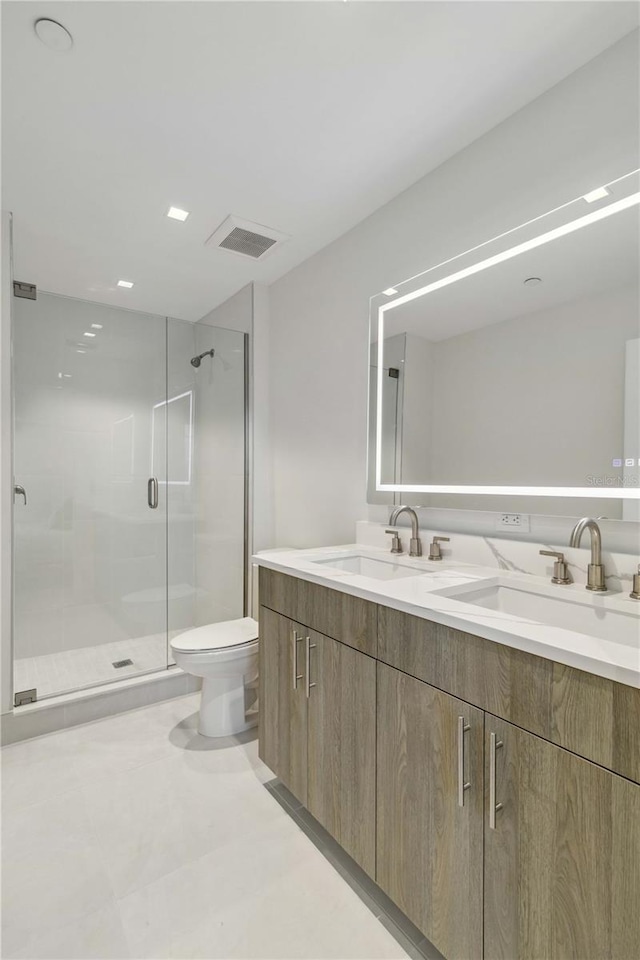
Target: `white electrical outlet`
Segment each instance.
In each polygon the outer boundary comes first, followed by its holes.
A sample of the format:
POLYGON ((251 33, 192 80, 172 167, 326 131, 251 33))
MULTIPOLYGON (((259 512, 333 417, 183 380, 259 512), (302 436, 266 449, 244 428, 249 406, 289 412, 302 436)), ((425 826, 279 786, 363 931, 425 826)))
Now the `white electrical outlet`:
POLYGON ((502 513, 497 516, 496 521, 496 529, 507 529, 524 531, 528 532, 530 528, 530 520, 529 515, 516 513, 502 513))

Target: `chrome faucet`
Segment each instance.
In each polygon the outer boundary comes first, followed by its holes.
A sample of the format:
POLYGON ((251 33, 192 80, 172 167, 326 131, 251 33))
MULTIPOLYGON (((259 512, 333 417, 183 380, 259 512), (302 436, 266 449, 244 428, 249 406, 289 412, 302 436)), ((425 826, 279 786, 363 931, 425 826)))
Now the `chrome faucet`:
POLYGON ((411 535, 409 555, 412 557, 417 557, 422 556, 422 545, 419 536, 419 523, 416 511, 411 506, 400 506, 392 512, 389 523, 393 527, 396 523, 398 518, 401 514, 406 512, 409 516, 411 521, 411 535))
POLYGON ((572 531, 569 543, 570 547, 579 547, 584 530, 588 528, 590 535, 591 559, 587 569, 587 577, 586 590, 605 592, 607 589, 605 581, 605 569, 602 563, 601 550, 601 533, 597 523, 593 518, 585 517, 578 521, 572 531))

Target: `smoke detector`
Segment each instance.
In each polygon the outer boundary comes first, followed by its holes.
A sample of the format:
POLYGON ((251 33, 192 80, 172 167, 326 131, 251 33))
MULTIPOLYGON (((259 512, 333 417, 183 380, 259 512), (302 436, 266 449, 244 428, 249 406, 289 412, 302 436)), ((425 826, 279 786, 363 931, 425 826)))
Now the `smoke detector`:
POLYGON ((229 216, 223 222, 205 242, 205 246, 213 246, 253 260, 262 260, 288 239, 288 235, 265 226, 233 216, 229 216))

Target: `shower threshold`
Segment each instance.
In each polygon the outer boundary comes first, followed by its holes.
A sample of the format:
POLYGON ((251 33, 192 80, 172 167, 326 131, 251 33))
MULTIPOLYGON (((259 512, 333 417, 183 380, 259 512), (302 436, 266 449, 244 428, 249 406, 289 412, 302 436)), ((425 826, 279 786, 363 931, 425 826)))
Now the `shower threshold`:
POLYGON ((66 693, 62 693, 15 708, 12 712, 3 715, 0 727, 0 739, 3 745, 48 734, 66 728, 135 710, 152 703, 184 696, 194 692, 200 688, 200 679, 184 673, 176 664, 146 674, 137 674, 125 677, 118 673, 118 679, 66 693))
POLYGON ((32 657, 16 659, 14 663, 14 690, 36 688, 38 701, 66 693, 111 683, 115 680, 166 670, 168 645, 165 633, 126 640, 122 640, 32 657))

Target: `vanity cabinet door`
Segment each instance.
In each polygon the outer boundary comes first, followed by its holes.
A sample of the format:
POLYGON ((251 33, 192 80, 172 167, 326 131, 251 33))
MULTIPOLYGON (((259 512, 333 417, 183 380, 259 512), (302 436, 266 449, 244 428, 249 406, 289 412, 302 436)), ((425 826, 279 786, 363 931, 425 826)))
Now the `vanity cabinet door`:
POLYGON ((487 714, 485 720, 485 916, 484 920, 485 960, 637 960, 640 953, 640 786, 521 729, 487 714), (493 818, 490 811, 500 805, 493 818))
POLYGON ((308 707, 308 778, 307 807, 310 812, 371 877, 375 875, 376 714, 376 661, 352 648, 318 633, 310 632, 310 695, 308 707))
POLYGON ((483 712, 387 665, 379 663, 377 713, 377 883, 448 960, 468 960, 482 957, 483 835, 483 712))
POLYGON ((259 676, 259 756, 302 804, 307 803, 307 705, 305 665, 305 638, 309 635, 305 628, 265 607, 260 607, 259 676))

